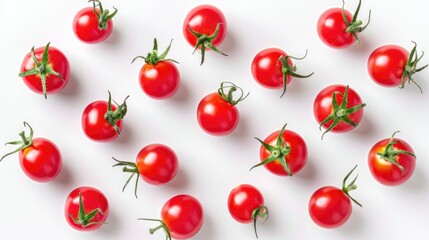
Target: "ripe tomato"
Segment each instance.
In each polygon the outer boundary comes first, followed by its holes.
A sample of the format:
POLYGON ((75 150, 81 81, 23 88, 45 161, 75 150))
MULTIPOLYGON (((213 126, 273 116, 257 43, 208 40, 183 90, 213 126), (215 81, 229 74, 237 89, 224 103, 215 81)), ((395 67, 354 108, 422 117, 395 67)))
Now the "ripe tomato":
POLYGON ((69 62, 65 55, 58 49, 54 47, 50 47, 50 42, 45 47, 41 47, 34 49, 34 46, 31 50, 25 57, 21 65, 19 76, 23 79, 25 84, 33 91, 40 94, 43 94, 46 100, 48 93, 53 94, 58 92, 66 86, 68 82, 70 74, 70 67, 69 62))
POLYGON ((261 143, 260 152, 260 158, 261 162, 253 166, 250 170, 254 168, 262 165, 269 171, 274 174, 281 176, 291 176, 299 172, 305 165, 307 161, 307 147, 305 141, 301 137, 301 136, 294 132, 289 130, 285 130, 286 124, 280 130, 272 133, 263 141, 258 138, 255 138, 261 143))
POLYGON ((212 93, 204 97, 200 102, 197 109, 197 119, 200 126, 206 133, 216 136, 221 136, 226 135, 230 133, 235 129, 238 124, 239 120, 239 113, 237 108, 235 105, 246 98, 249 95, 244 96, 243 90, 234 84, 229 82, 222 82, 220 87, 217 93, 212 93), (240 90, 241 94, 239 98, 236 100, 233 99, 233 94, 236 90, 240 90), (227 95, 224 91, 229 88, 227 95), (229 84, 226 87, 225 84, 229 84))
POLYGON ((326 129, 321 138, 328 132, 340 133, 349 131, 356 127, 362 119, 364 110, 363 109, 366 105, 355 91, 348 86, 340 85, 331 85, 322 90, 317 96, 314 102, 313 110, 316 119, 320 125, 319 130, 322 126, 326 129))
POLYGON ((324 43, 330 47, 339 49, 348 47, 353 44, 357 40, 359 43, 358 33, 362 32, 368 25, 370 21, 371 11, 369 13, 369 17, 368 21, 366 25, 362 26, 362 21, 357 19, 359 12, 361 4, 361 0, 359 0, 359 4, 353 16, 349 11, 344 9, 344 0, 342 8, 334 8, 326 10, 320 17, 317 24, 317 31, 320 38, 324 43))
POLYGON ((412 175, 414 171, 416 163, 416 157, 412 148, 408 143, 398 138, 394 138, 395 132, 391 138, 387 138, 380 141, 375 144, 370 151, 368 157, 368 163, 370 171, 375 179, 382 184, 389 186, 394 186, 402 184, 408 180, 412 175))
POLYGON ((251 185, 247 184, 240 184, 231 190, 230 194, 229 194, 227 203, 228 205, 228 209, 232 217, 237 221, 241 223, 248 223, 253 222, 256 237, 258 238, 256 227, 256 222, 258 217, 263 218, 267 220, 269 215, 268 208, 264 204, 264 199, 262 193, 255 187, 251 185))
POLYGON ((28 177, 34 181, 39 182, 48 182, 52 180, 60 173, 62 166, 62 159, 60 151, 56 145, 51 141, 45 138, 33 138, 33 130, 28 123, 24 122, 24 126, 28 126, 30 130, 30 133, 28 137, 25 136, 25 132, 23 131, 19 134, 23 140, 19 141, 12 141, 5 144, 22 145, 14 151, 3 156, 0 161, 6 157, 19 151, 19 159, 21 168, 28 177))
POLYGON ((209 49, 226 56, 228 56, 217 48, 217 46, 220 45, 225 38, 227 31, 227 23, 225 17, 221 11, 217 8, 213 6, 209 5, 200 5, 191 10, 187 15, 184 21, 183 26, 183 33, 186 39, 190 45, 195 47, 194 52, 197 50, 200 50, 202 55, 201 64, 202 65, 204 61, 205 57, 205 51, 209 49))
POLYGON ((414 46, 410 53, 402 47, 395 45, 388 45, 382 46, 374 50, 369 57, 367 66, 369 74, 374 81, 378 84, 385 87, 397 87, 404 88, 406 81, 412 82, 418 86, 421 92, 422 90, 412 77, 413 74, 422 70, 428 66, 428 64, 420 68, 417 68, 417 64, 420 60, 423 54, 419 57, 416 49, 417 45, 414 41, 414 46))
POLYGON ((158 46, 156 38, 154 40, 154 46, 152 52, 148 53, 146 57, 140 56, 135 57, 132 62, 133 62, 138 58, 142 58, 145 60, 145 64, 142 67, 139 74, 139 82, 142 89, 147 95, 155 99, 165 99, 170 97, 174 95, 179 88, 180 80, 180 75, 178 70, 176 66, 172 63, 177 61, 170 59, 165 59, 169 51, 171 46, 171 42, 167 49, 158 57, 158 46))
POLYGON ((177 157, 175 153, 172 149, 165 145, 161 144, 151 144, 141 149, 136 158, 136 163, 128 162, 124 161, 120 161, 114 158, 113 159, 118 163, 113 166, 123 166, 123 172, 131 173, 131 175, 124 186, 123 191, 133 176, 137 175, 136 179, 135 188, 135 195, 137 199, 137 195, 138 175, 146 182, 150 184, 156 185, 160 185, 169 182, 176 176, 178 168, 178 161, 177 157))
POLYGON ((65 217, 69 225, 73 228, 80 231, 91 231, 99 229, 105 222, 108 216, 109 212, 109 206, 108 201, 104 194, 96 188, 90 187, 79 187, 72 191, 68 196, 66 200, 65 207, 65 217))
POLYGON ((86 136, 92 140, 102 142, 106 142, 111 141, 117 138, 120 133, 122 129, 122 120, 127 112, 127 107, 126 102, 128 95, 124 101, 121 105, 117 106, 111 104, 111 95, 109 91, 109 98, 107 102, 102 100, 93 102, 86 107, 83 112, 81 121, 83 130, 86 136))
POLYGON ((88 7, 81 10, 75 15, 73 22, 73 31, 77 38, 83 42, 90 44, 98 43, 103 41, 109 37, 113 29, 113 23, 112 19, 116 14, 118 10, 115 8, 114 12, 110 14, 109 9, 103 9, 101 2, 97 0, 89 0, 93 2, 93 7, 88 7))
POLYGON ((300 60, 304 58, 297 58, 287 55, 283 50, 276 48, 268 48, 259 52, 254 58, 252 62, 251 67, 252 74, 255 80, 261 85, 267 88, 272 89, 276 89, 283 88, 283 92, 281 96, 283 96, 286 91, 286 86, 292 81, 292 77, 301 78, 305 78, 310 77, 313 73, 306 75, 301 75, 296 72, 296 66, 293 64, 291 59, 296 59, 300 60))
POLYGON ((187 239, 193 237, 201 228, 203 224, 203 209, 199 201, 195 198, 189 195, 182 194, 173 197, 166 202, 162 208, 161 213, 161 220, 144 218, 139 218, 139 220, 144 220, 160 222, 161 224, 160 226, 150 229, 150 233, 153 234, 157 230, 161 228, 165 231, 166 235, 166 239, 187 239))
POLYGON ((357 177, 357 175, 351 183, 346 186, 345 185, 348 178, 357 166, 355 166, 347 175, 343 181, 342 189, 335 187, 331 186, 327 186, 320 188, 314 192, 310 199, 308 208, 311 219, 318 225, 324 228, 335 228, 340 226, 346 222, 350 216, 352 212, 352 207, 350 199, 361 207, 363 206, 350 196, 349 192, 357 188, 355 184, 357 177))

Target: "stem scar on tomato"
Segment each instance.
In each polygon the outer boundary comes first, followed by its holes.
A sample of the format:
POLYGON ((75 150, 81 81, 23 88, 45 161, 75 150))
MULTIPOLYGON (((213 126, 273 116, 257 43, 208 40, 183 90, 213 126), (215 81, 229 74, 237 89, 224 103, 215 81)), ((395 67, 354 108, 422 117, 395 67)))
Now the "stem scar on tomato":
POLYGON ((166 236, 166 240, 172 240, 172 238, 170 232, 170 231, 166 225, 162 220, 156 219, 143 218, 139 218, 136 220, 141 220, 150 221, 159 222, 160 224, 159 226, 152 228, 149 229, 150 234, 153 234, 158 230, 162 228, 166 236))
POLYGON ((357 165, 355 165, 355 167, 347 174, 343 180, 342 187, 342 191, 355 203, 359 206, 362 207, 362 204, 361 204, 351 196, 350 196, 349 192, 353 190, 357 189, 357 185, 355 183, 359 175, 355 175, 357 176, 346 186, 346 182, 350 176, 357 167, 357 165))
POLYGON ((410 53, 405 67, 402 76, 402 83, 400 87, 402 89, 405 85, 405 81, 408 80, 409 85, 411 82, 413 83, 419 88, 421 93, 423 93, 422 88, 416 83, 412 77, 412 75, 424 69, 429 65, 427 63, 424 67, 417 68, 417 63, 421 60, 424 55, 424 51, 420 57, 419 58, 417 51, 417 43, 413 41, 412 42, 414 45, 410 53))
POLYGON ((256 225, 258 217, 264 219, 263 223, 264 223, 268 220, 269 216, 269 212, 268 207, 264 206, 261 206, 253 210, 252 214, 252 218, 254 226, 254 230, 255 232, 256 238, 258 238, 257 229, 256 225))
POLYGON ((167 48, 162 54, 158 56, 158 46, 156 38, 154 38, 154 43, 153 47, 152 52, 149 52, 146 57, 140 56, 135 57, 132 61, 131 63, 134 63, 135 60, 139 58, 141 58, 145 60, 145 63, 149 64, 154 65, 158 62, 163 61, 171 61, 178 64, 180 63, 175 60, 171 59, 166 59, 166 57, 171 47, 171 46, 173 39, 171 39, 170 43, 167 48))
POLYGON ((197 40, 193 53, 194 54, 198 49, 200 47, 201 54, 202 56, 200 66, 204 63, 205 56, 205 52, 206 48, 209 48, 215 52, 221 54, 225 56, 229 56, 228 55, 217 48, 212 43, 217 37, 218 36, 221 23, 218 23, 214 32, 212 35, 208 36, 206 34, 202 34, 195 31, 190 28, 187 29, 197 38, 197 40))
POLYGON ((110 14, 110 11, 107 9, 103 9, 103 7, 101 1, 97 0, 90 0, 87 2, 93 2, 93 6, 94 12, 97 17, 98 21, 98 27, 100 30, 108 28, 107 27, 107 21, 111 20, 117 13, 118 11, 114 6, 114 12, 110 14), (98 12, 96 7, 98 7, 99 8, 99 12, 98 12))
POLYGON ((136 164, 131 162, 117 160, 116 158, 112 157, 113 160, 118 162, 111 167, 123 166, 123 167, 122 171, 126 173, 131 173, 130 177, 128 178, 123 187, 122 191, 123 193, 126 187, 134 176, 136 175, 135 189, 134 192, 136 198, 138 198, 137 194, 138 182, 140 174, 139 172, 136 164))
POLYGON ((69 216, 73 221, 75 224, 80 225, 83 227, 81 228, 85 228, 92 225, 99 224, 105 224, 105 222, 91 222, 99 212, 102 215, 104 215, 103 211, 99 208, 97 208, 91 211, 90 213, 86 214, 82 199, 81 193, 79 191, 79 205, 78 214, 77 218, 73 217, 70 213, 69 216))
POLYGON ((348 20, 346 15, 344 11, 345 2, 346 1, 342 0, 343 3, 342 8, 342 14, 344 21, 347 26, 346 32, 349 33, 351 33, 358 43, 359 45, 360 43, 360 41, 356 33, 359 33, 365 30, 368 25, 369 25, 371 17, 371 9, 369 12, 368 22, 363 26, 360 26, 364 23, 360 20, 357 20, 358 15, 360 10, 361 4, 361 0, 359 0, 359 3, 355 12, 353 15, 352 21, 350 23, 348 20))
POLYGON ((112 101, 111 94, 109 90, 108 92, 109 96, 108 101, 108 107, 107 111, 104 116, 104 119, 114 128, 118 135, 120 135, 120 131, 118 126, 117 126, 116 122, 123 119, 125 116, 127 112, 127 107, 126 100, 130 97, 128 96, 124 99, 123 103, 119 105, 116 101, 112 100, 117 105, 117 109, 114 111, 112 111, 112 101))
POLYGON ((244 95, 244 91, 239 87, 233 83, 231 82, 222 82, 220 87, 218 90, 219 95, 227 102, 233 105, 235 105, 247 98, 250 93, 249 91, 246 95, 244 95), (233 93, 238 90, 240 91, 240 97, 236 100, 234 100, 233 93), (228 93, 225 93, 225 90, 229 88, 228 93), (224 85, 227 84, 226 86, 224 85))
POLYGON ((391 163, 396 166, 401 170, 402 174, 404 173, 404 166, 400 165, 396 159, 398 155, 403 154, 411 156, 415 158, 417 158, 415 154, 408 151, 402 150, 396 150, 393 145, 397 144, 400 141, 395 141, 394 138, 395 134, 401 132, 399 131, 395 131, 392 135, 389 142, 385 148, 383 152, 377 152, 377 155, 381 158, 391 163))
POLYGON ((21 144, 22 145, 15 150, 11 152, 4 155, 0 160, 1 161, 6 157, 13 154, 18 152, 29 147, 33 144, 33 135, 34 133, 32 128, 26 121, 23 122, 24 126, 28 126, 30 130, 29 136, 27 138, 25 135, 25 131, 20 132, 19 135, 20 136, 22 140, 8 142, 4 144, 7 145, 17 145, 21 144))

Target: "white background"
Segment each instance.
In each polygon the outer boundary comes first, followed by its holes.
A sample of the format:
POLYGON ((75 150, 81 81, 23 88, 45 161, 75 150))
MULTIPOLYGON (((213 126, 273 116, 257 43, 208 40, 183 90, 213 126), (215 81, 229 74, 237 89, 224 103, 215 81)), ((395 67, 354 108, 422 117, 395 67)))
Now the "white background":
MULTIPOLYGON (((102 44, 88 45, 81 42, 73 35, 71 24, 75 13, 89 5, 86 1, 8 1, 0 0, 0 100, 2 107, 0 143, 18 139, 24 119, 31 124, 37 136, 49 138, 60 147, 63 158, 63 170, 55 181, 44 184, 33 182, 21 172, 16 154, 0 162, 0 239, 129 239, 164 239, 161 231, 151 237, 147 230, 154 223, 137 221, 138 217, 159 217, 161 207, 167 199, 177 194, 185 193, 193 195, 201 201, 205 215, 203 228, 193 239, 210 240, 255 239, 252 225, 243 225, 234 221, 227 210, 226 201, 229 191, 238 183, 251 183, 262 191, 271 214, 267 223, 258 226, 260 239, 405 239, 416 239, 426 233, 429 208, 429 167, 427 150, 429 90, 429 70, 414 76, 425 92, 421 94, 414 85, 407 85, 404 90, 378 87, 369 77, 366 68, 367 59, 372 50, 384 44, 395 43, 410 49, 413 40, 419 43, 418 49, 429 51, 429 36, 427 32, 427 2, 422 0, 396 1, 363 1, 360 17, 366 23, 369 9, 373 10, 372 23, 361 36, 362 45, 342 50, 331 49, 323 44, 316 34, 316 23, 322 12, 331 7, 341 7, 341 1, 286 1, 282 0, 248 1, 172 1, 104 1, 104 6, 110 9, 113 5, 119 9, 110 38, 102 44), (335 83, 348 84, 359 93, 367 105, 362 123, 351 132, 343 134, 327 134, 323 142, 312 112, 313 99, 322 88, 335 83), (152 186, 141 181, 138 189, 139 199, 134 199, 132 185, 123 194, 120 189, 127 178, 119 169, 111 167, 114 163, 111 157, 132 161, 143 146, 158 142, 173 147, 179 158, 180 169, 175 180, 164 186, 152 186), (61 93, 48 96, 48 100, 30 91, 18 76, 21 61, 32 46, 43 46, 49 41, 68 56, 71 66, 71 80, 61 93), (259 144, 253 137, 265 138, 270 133, 281 128, 284 123, 288 123, 288 129, 295 131, 305 139, 309 150, 308 162, 303 170, 291 178, 274 176, 262 167, 248 172, 251 166, 259 162, 259 144), (367 167, 367 153, 374 143, 389 136, 396 130, 402 131, 398 136, 412 145, 417 155, 417 167, 411 179, 400 187, 384 187, 374 180, 367 167), (196 108, 201 98, 217 89, 221 81, 232 81, 251 93, 249 97, 238 105, 241 116, 239 126, 231 135, 224 137, 209 136, 200 129, 196 120, 196 108), (338 229, 328 230, 320 228, 311 221, 307 209, 309 197, 318 188, 327 185, 340 186, 343 177, 356 163, 359 188, 351 194, 363 204, 363 209, 354 205, 352 215, 348 222, 338 229), (182 35, 182 23, 188 11, 201 3, 211 3, 222 10, 228 22, 228 35, 219 48, 230 55, 226 57, 209 52, 203 66, 199 66, 200 56, 191 54, 192 50, 182 35), (143 61, 130 64, 132 59, 151 50, 154 36, 163 50, 174 37, 169 57, 177 60, 182 79, 180 89, 172 99, 161 101, 151 99, 142 92, 138 84, 138 73, 143 61), (266 47, 279 47, 291 55, 302 56, 308 48, 308 58, 296 63, 301 74, 316 72, 310 79, 293 81, 284 97, 280 99, 281 90, 269 90, 261 87, 251 78, 250 65, 255 54, 266 47), (120 102, 129 94, 129 112, 125 118, 123 134, 114 142, 102 144, 91 141, 84 136, 80 124, 81 114, 86 105, 93 101, 107 98, 107 90, 111 91, 115 100, 120 102), (97 231, 88 233, 77 232, 67 225, 63 211, 65 199, 70 191, 81 185, 94 186, 104 192, 110 203, 109 223, 97 231)), ((353 12, 357 4, 356 0, 347 2, 346 8, 353 12)), ((0 147, 0 154, 10 151, 12 147, 0 147)), ((422 65, 429 62, 427 57, 422 60, 422 65)))

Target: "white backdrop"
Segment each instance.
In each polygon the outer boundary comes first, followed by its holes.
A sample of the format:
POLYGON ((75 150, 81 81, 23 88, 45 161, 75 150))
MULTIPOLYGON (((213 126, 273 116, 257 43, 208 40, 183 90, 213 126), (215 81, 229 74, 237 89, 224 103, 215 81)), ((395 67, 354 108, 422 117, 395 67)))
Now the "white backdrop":
MULTIPOLYGON (((84 44, 73 35, 71 24, 75 13, 89 4, 84 1, 10 1, 0 0, 0 81, 2 112, 0 131, 0 144, 17 138, 24 120, 29 122, 35 130, 35 136, 47 137, 57 144, 63 155, 63 170, 55 181, 45 184, 32 183, 20 170, 17 154, 0 162, 0 239, 122 239, 163 239, 162 232, 151 237, 147 230, 154 223, 137 221, 137 217, 159 217, 161 207, 168 198, 181 193, 191 194, 201 200, 205 213, 204 225, 195 240, 255 239, 252 225, 243 225, 234 221, 227 210, 226 202, 229 191, 238 183, 250 183, 261 189, 271 213, 270 218, 263 226, 258 226, 260 239, 278 240, 284 239, 415 239, 426 232, 429 211, 427 133, 429 95, 428 70, 416 75, 415 79, 423 89, 423 94, 414 86, 407 85, 404 90, 378 87, 369 77, 366 68, 367 59, 372 50, 383 44, 394 43, 410 49, 414 40, 419 44, 418 49, 429 51, 429 36, 427 32, 427 2, 421 0, 399 1, 363 1, 360 18, 366 22, 369 9, 373 11, 372 22, 361 36, 362 44, 341 51, 326 47, 317 36, 316 25, 319 15, 329 7, 341 7, 341 1, 284 1, 276 0, 254 1, 172 1, 103 1, 105 7, 117 7, 120 11, 114 19, 114 31, 106 42, 95 45, 84 44), (363 121, 354 131, 344 134, 327 134, 323 141, 312 112, 314 98, 321 89, 333 83, 350 84, 367 104, 363 121), (134 198, 131 185, 123 194, 121 188, 127 178, 119 169, 111 167, 114 163, 111 157, 132 161, 143 146, 157 142, 166 144, 175 150, 179 158, 180 169, 175 180, 164 186, 153 186, 140 182, 138 200, 134 198), (48 100, 30 91, 18 76, 20 62, 32 46, 43 46, 49 41, 68 56, 71 67, 71 80, 61 93, 48 96, 48 100), (274 176, 263 168, 247 171, 259 161, 259 144, 253 137, 265 138, 270 133, 281 128, 286 121, 289 128, 305 138, 309 151, 308 163, 302 171, 291 178, 274 176), (384 187, 372 178, 366 163, 367 153, 374 143, 389 136, 396 130, 402 131, 398 136, 412 145, 417 155, 417 167, 411 179, 400 187, 384 187), (225 137, 210 137, 200 129, 196 120, 196 108, 201 98, 217 89, 221 81, 232 81, 251 93, 249 97, 238 105, 242 118, 235 132, 225 137), (314 191, 324 185, 340 186, 343 177, 356 163, 359 188, 351 194, 363 204, 363 209, 354 205, 352 215, 348 222, 338 229, 324 230, 311 221, 307 209, 309 198, 314 191), (161 101, 150 99, 140 89, 137 78, 142 62, 130 64, 132 59, 151 50, 154 36, 163 50, 174 37, 169 57, 177 60, 182 79, 180 89, 172 99, 161 101), (213 3, 225 13, 229 28, 226 40, 219 46, 229 57, 208 52, 204 65, 199 67, 200 57, 185 40, 182 33, 182 22, 189 10, 202 3, 213 3), (300 56, 308 49, 308 58, 297 63, 300 73, 316 72, 310 79, 292 81, 284 97, 280 99, 281 90, 275 91, 262 88, 251 78, 250 65, 255 54, 266 47, 279 47, 291 55, 300 56), (107 89, 118 102, 128 95, 129 112, 125 118, 123 134, 114 142, 102 144, 91 141, 84 136, 80 124, 81 113, 89 102, 107 98, 107 89), (63 211, 65 199, 71 190, 82 185, 94 186, 105 193, 110 203, 109 223, 96 232, 86 233, 77 232, 67 225, 63 211)), ((356 0, 347 2, 347 8, 353 12, 357 4, 356 0)), ((0 147, 0 153, 6 153, 10 147, 0 147)), ((429 62, 427 57, 422 60, 422 65, 429 62)))

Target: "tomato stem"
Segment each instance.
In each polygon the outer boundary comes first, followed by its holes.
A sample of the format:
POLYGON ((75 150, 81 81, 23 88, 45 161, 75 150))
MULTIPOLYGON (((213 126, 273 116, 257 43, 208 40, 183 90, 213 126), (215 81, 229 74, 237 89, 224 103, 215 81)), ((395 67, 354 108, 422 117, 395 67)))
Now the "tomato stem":
POLYGON ((110 91, 108 91, 109 96, 108 99, 108 107, 106 112, 104 116, 104 118, 115 130, 118 135, 120 135, 120 131, 118 126, 117 126, 116 122, 122 120, 125 116, 127 112, 127 107, 126 100, 130 97, 128 96, 126 97, 121 105, 120 105, 113 100, 116 105, 117 105, 117 109, 114 111, 112 111, 112 100, 110 91))
POLYGON ((420 57, 419 58, 417 51, 417 43, 413 41, 411 42, 415 45, 414 46, 410 52, 409 56, 402 75, 402 83, 400 87, 401 89, 404 88, 406 80, 408 80, 409 85, 411 82, 415 84, 419 89, 421 93, 423 93, 422 88, 416 83, 412 77, 412 75, 424 69, 429 65, 427 63, 424 67, 417 68, 417 63, 421 60, 424 55, 424 51, 420 57))
POLYGON ((94 12, 97 17, 98 21, 98 28, 101 30, 105 29, 108 27, 107 22, 110 20, 117 14, 118 10, 114 7, 113 6, 114 12, 110 14, 110 11, 107 9, 103 9, 103 7, 101 1, 97 0, 90 0, 87 2, 92 2, 93 4, 93 8, 94 12), (100 12, 97 11, 97 7, 99 7, 99 10, 100 12))
POLYGON ((188 32, 189 30, 197 39, 197 41, 194 49, 193 54, 200 48, 201 54, 202 56, 200 66, 204 63, 205 56, 205 52, 206 48, 210 48, 211 49, 215 52, 225 56, 229 56, 214 46, 212 42, 217 38, 220 29, 221 23, 217 23, 215 31, 212 35, 208 36, 206 34, 202 34, 195 31, 190 28, 188 28, 188 32))
POLYGON ((30 130, 29 136, 27 138, 25 135, 25 131, 20 132, 19 135, 21 138, 21 140, 15 141, 13 141, 5 143, 5 145, 22 145, 15 150, 4 155, 0 158, 0 162, 1 161, 8 156, 18 152, 27 148, 31 146, 33 142, 33 135, 34 133, 32 128, 26 121, 23 122, 24 126, 28 126, 30 130))
POLYGON ((167 240, 172 240, 170 232, 168 228, 165 223, 161 220, 157 219, 143 218, 138 218, 137 220, 153 221, 161 223, 160 224, 160 225, 154 228, 150 228, 149 230, 150 234, 154 234, 157 230, 162 229, 163 229, 167 240))
POLYGON ((74 223, 79 225, 83 227, 81 228, 85 228, 92 225, 99 224, 104 224, 104 222, 92 222, 92 221, 99 212, 101 215, 105 215, 104 214, 100 208, 97 208, 91 211, 90 213, 86 214, 83 202, 81 193, 79 191, 79 205, 78 214, 77 218, 73 217, 73 215, 69 214, 69 216, 73 221, 74 223))
POLYGON ((358 43, 360 45, 360 41, 357 35, 357 33, 359 33, 365 30, 369 24, 371 19, 371 9, 369 12, 368 22, 363 26, 360 26, 364 23, 360 20, 357 20, 358 15, 361 7, 361 0, 359 0, 359 2, 354 14, 351 22, 347 19, 344 8, 345 6, 345 2, 346 1, 342 0, 343 3, 342 8, 342 16, 347 26, 346 33, 351 33, 358 43))
POLYGON ((256 224, 258 217, 264 219, 263 223, 264 223, 268 220, 269 216, 269 212, 267 207, 265 206, 261 206, 257 208, 255 208, 252 212, 252 218, 254 226, 254 228, 255 234, 257 239, 258 237, 256 224))
POLYGON ((233 105, 235 105, 247 98, 250 93, 249 91, 244 97, 244 91, 239 87, 233 83, 231 82, 222 82, 219 89, 218 88, 218 93, 222 98, 224 100, 229 103, 233 105), (236 100, 234 100, 233 93, 238 90, 240 91, 240 97, 236 100), (228 89, 228 93, 225 93, 225 90, 228 89))
POLYGON ((359 206, 362 207, 362 204, 361 204, 350 195, 349 192, 353 190, 357 189, 357 185, 355 183, 358 177, 358 174, 346 187, 346 182, 350 176, 357 167, 357 165, 355 165, 355 167, 347 174, 343 180, 342 187, 342 191, 354 202, 359 206))
POLYGON ((145 63, 152 65, 154 65, 158 62, 163 61, 171 61, 178 64, 180 63, 175 60, 171 59, 166 59, 166 57, 171 47, 171 46, 173 39, 171 39, 170 43, 167 48, 162 54, 158 56, 158 46, 156 38, 154 38, 154 43, 153 47, 152 52, 149 52, 146 57, 140 56, 135 57, 132 61, 131 63, 133 63, 136 59, 141 58, 145 60, 145 63))
POLYGON ((126 187, 134 176, 136 176, 135 187, 134 192, 136 199, 138 198, 137 194, 138 182, 140 174, 139 172, 136 164, 131 162, 117 160, 116 158, 112 157, 113 160, 117 162, 117 163, 112 166, 113 167, 121 166, 124 173, 131 173, 130 177, 128 178, 123 187, 122 191, 123 193, 126 187))

